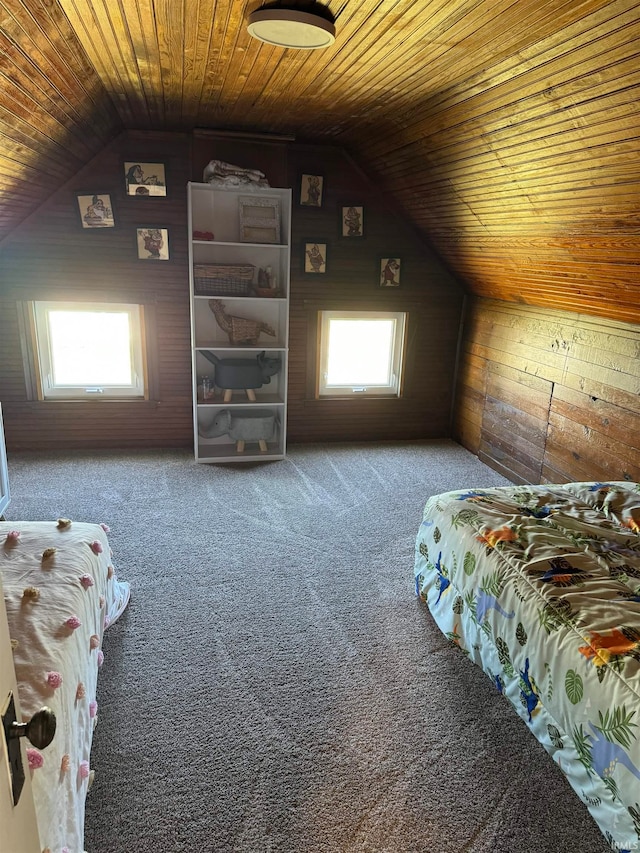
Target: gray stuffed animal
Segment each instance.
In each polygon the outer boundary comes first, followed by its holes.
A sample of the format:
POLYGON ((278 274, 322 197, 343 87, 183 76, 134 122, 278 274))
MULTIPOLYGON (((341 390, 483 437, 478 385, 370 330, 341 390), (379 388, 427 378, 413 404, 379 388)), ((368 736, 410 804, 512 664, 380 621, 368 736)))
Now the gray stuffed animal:
POLYGON ((213 438, 228 434, 236 443, 236 452, 244 452, 245 441, 257 441, 262 452, 267 452, 267 441, 273 439, 275 432, 276 416, 274 411, 262 409, 254 412, 244 411, 233 413, 228 409, 222 409, 217 414, 211 424, 207 427, 199 426, 199 435, 204 438, 213 438))
POLYGON ((270 382, 270 378, 278 373, 283 365, 280 357, 267 357, 265 351, 260 352, 254 360, 239 358, 220 358, 212 352, 204 350, 203 354, 209 361, 215 365, 215 385, 222 389, 257 389, 270 382))
POLYGON ((255 389, 271 383, 271 377, 276 375, 282 369, 282 358, 267 356, 264 350, 256 356, 255 360, 246 358, 220 358, 214 353, 204 349, 202 354, 216 367, 215 380, 216 386, 224 391, 224 403, 230 403, 233 391, 242 390, 246 391, 248 399, 255 403, 255 389))

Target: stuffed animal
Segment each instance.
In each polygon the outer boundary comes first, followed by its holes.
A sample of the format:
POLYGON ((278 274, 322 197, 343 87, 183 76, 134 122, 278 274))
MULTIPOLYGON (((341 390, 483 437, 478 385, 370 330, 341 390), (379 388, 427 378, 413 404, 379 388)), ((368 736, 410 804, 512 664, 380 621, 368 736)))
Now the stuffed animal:
POLYGON ((262 452, 267 452, 267 442, 273 438, 275 433, 276 416, 273 410, 261 410, 252 412, 246 411, 233 413, 228 409, 223 409, 218 412, 210 426, 199 426, 199 436, 206 438, 213 438, 228 434, 236 443, 236 449, 239 453, 244 451, 245 441, 257 441, 262 452))
POLYGON ((272 376, 276 375, 282 367, 282 359, 278 357, 267 357, 265 351, 258 354, 255 359, 241 358, 220 358, 212 352, 203 349, 202 353, 215 367, 215 385, 224 391, 224 402, 230 402, 233 390, 245 390, 249 399, 255 401, 254 390, 260 388, 265 384, 269 384, 272 376))

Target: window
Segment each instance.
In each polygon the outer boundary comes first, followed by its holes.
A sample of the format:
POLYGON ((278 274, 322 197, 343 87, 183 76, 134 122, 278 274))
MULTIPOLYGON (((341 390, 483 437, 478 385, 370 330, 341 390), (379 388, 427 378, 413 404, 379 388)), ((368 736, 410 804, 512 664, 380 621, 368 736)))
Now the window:
POLYGON ((321 311, 319 319, 320 335, 318 392, 320 396, 379 395, 400 396, 406 320, 406 313, 398 312, 321 311))
POLYGON ((145 367, 143 321, 143 307, 138 305, 103 303, 33 302, 33 314, 41 390, 44 399, 141 398, 145 397, 145 367))

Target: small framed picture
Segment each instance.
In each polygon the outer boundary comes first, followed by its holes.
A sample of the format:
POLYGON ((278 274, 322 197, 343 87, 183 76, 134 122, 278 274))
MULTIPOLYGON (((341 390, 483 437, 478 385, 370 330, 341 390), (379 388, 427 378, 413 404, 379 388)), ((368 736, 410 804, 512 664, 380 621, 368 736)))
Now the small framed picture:
POLYGON ((136 228, 138 258, 144 260, 169 260, 169 252, 168 229, 162 228, 150 227, 136 228))
POLYGON ((382 287, 396 287, 400 286, 401 274, 401 258, 397 257, 384 257, 379 259, 378 274, 378 284, 382 287))
POLYGON ((165 172, 165 166, 161 163, 129 162, 124 162, 124 169, 126 194, 131 196, 144 197, 154 196, 159 197, 167 195, 165 172))
POLYGON ((77 193, 76 196, 82 227, 84 229, 102 229, 115 227, 115 220, 110 193, 77 193))
POLYGON ((324 176, 316 174, 302 173, 300 181, 300 188, 299 205, 307 207, 320 208, 323 202, 324 186, 324 176))
POLYGON ((304 243, 304 272, 307 274, 323 274, 327 272, 327 242, 321 242, 309 241, 304 243))
POLYGON ((340 207, 341 213, 341 236, 349 238, 360 237, 364 237, 363 205, 349 205, 340 207))

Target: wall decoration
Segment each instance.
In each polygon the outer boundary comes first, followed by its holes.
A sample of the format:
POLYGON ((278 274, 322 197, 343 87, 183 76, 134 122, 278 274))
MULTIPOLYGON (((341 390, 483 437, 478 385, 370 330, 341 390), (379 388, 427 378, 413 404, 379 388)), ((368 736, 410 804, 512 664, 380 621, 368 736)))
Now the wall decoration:
POLYGON ((167 196, 165 172, 165 167, 163 163, 125 162, 124 167, 126 191, 127 195, 140 197, 161 196, 167 196))
POLYGON ((396 287, 400 285, 401 271, 401 259, 397 257, 384 257, 379 260, 378 273, 378 282, 381 287, 396 287))
POLYGON ((110 194, 106 193, 77 193, 76 196, 83 229, 98 229, 111 228, 115 227, 115 219, 110 194))
POLYGON ((238 200, 240 223, 240 238, 241 242, 262 243, 280 243, 280 198, 273 197, 241 196, 238 200))
POLYGON ((302 206, 320 208, 323 202, 324 186, 324 176, 316 174, 302 173, 300 183, 300 191, 299 204, 302 206))
POLYGON ((322 242, 304 242, 304 272, 308 274, 323 274, 327 272, 327 244, 322 242))
POLYGON ((341 206, 341 235, 344 237, 364 237, 363 206, 353 205, 341 206))
POLYGON ((138 258, 146 260, 169 260, 168 229, 153 227, 137 228, 137 244, 138 258))

